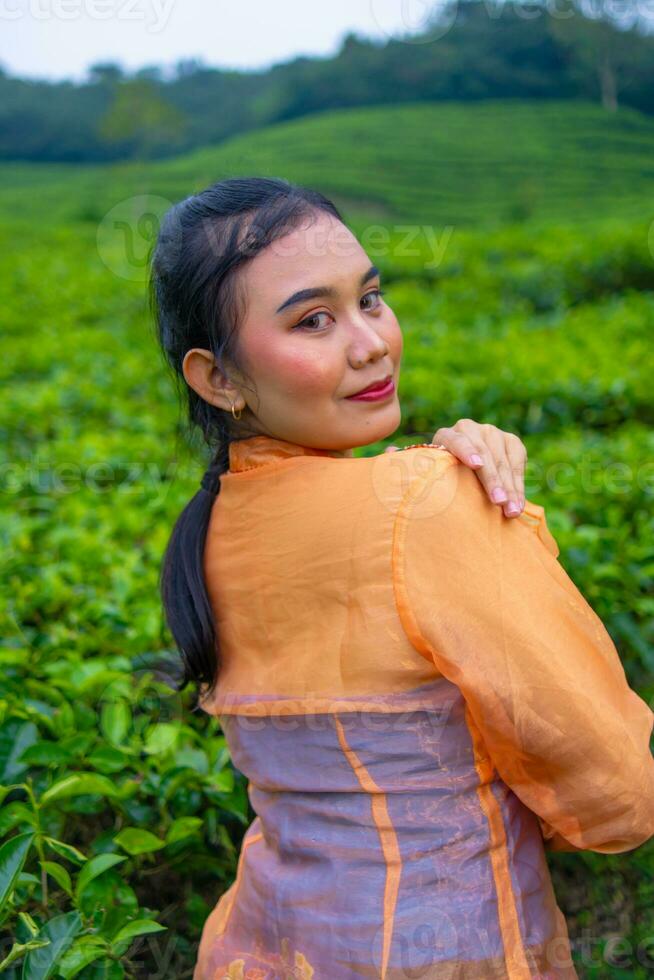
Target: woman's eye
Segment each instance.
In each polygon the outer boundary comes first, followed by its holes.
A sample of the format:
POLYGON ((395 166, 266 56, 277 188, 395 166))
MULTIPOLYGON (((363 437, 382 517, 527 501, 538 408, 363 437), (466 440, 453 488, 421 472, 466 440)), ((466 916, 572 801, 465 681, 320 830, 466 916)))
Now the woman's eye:
POLYGON ((307 327, 308 329, 312 329, 311 323, 316 320, 321 316, 330 316, 326 312, 322 311, 311 315, 298 323, 295 329, 302 327, 307 327))
MULTIPOLYGON (((366 294, 363 298, 364 300, 370 297, 377 296, 377 302, 375 306, 379 304, 379 298, 384 295, 384 291, 380 289, 376 289, 366 294)), ((368 307, 373 309, 374 307, 368 307)))
MULTIPOLYGON (((320 328, 320 323, 316 324, 320 317, 327 317, 331 316, 325 311, 320 311, 304 319, 297 324, 293 329, 305 328, 312 332, 317 332, 320 328)), ((364 295, 363 300, 370 298, 376 297, 376 301, 373 305, 368 307, 368 309, 375 309, 379 303, 379 299, 385 292, 380 289, 375 289, 364 295)))

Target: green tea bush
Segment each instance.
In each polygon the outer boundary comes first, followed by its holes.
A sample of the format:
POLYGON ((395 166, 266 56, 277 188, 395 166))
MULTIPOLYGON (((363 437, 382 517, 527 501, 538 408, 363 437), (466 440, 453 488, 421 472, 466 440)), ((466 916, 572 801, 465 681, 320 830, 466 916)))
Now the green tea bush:
MULTIPOLYGON (((160 562, 174 519, 195 489, 205 463, 201 450, 181 437, 179 410, 148 322, 143 284, 119 278, 99 259, 92 221, 51 227, 37 235, 25 224, 5 222, 0 232, 7 273, 1 287, 6 343, 0 370, 6 389, 0 408, 2 451, 0 529, 5 590, 0 653, 0 972, 10 980, 190 977, 202 923, 234 876, 242 834, 252 818, 243 775, 233 767, 218 720, 190 710, 188 697, 173 690, 179 666, 162 622, 157 585, 160 562)), ((456 233, 437 268, 425 271, 425 254, 403 255, 392 230, 383 264, 387 295, 405 331, 405 354, 400 386, 404 422, 391 443, 401 446, 466 416, 518 432, 528 447, 527 497, 545 506, 563 563, 613 635, 631 683, 653 704, 653 434, 648 356, 654 307, 654 269, 643 222, 598 225, 589 231, 560 227, 456 233)), ((559 903, 566 914, 581 977, 646 977, 650 973, 642 949, 653 928, 654 851, 650 843, 627 855, 549 854, 559 903), (608 940, 618 930, 633 952, 625 970, 610 960, 608 940), (591 935, 593 963, 580 961, 585 935, 591 935)))

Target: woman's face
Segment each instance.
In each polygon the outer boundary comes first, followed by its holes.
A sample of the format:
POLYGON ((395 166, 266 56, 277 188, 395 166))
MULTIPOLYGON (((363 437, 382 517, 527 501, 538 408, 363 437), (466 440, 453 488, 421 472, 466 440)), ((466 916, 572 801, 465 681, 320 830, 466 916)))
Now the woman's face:
POLYGON ((244 292, 246 314, 239 326, 238 347, 248 387, 228 389, 227 410, 232 402, 243 407, 243 420, 258 432, 303 445, 343 451, 389 437, 399 426, 401 415, 397 392, 403 343, 400 326, 392 310, 379 295, 380 277, 363 248, 343 223, 321 211, 316 218, 268 246, 240 271, 240 285, 244 292), (391 375, 395 390, 379 401, 351 400, 348 396, 391 375))

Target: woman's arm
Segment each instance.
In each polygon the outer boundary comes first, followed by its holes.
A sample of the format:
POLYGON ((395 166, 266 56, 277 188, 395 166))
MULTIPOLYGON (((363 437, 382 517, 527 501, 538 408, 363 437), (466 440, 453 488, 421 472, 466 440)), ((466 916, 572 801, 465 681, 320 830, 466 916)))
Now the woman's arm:
POLYGON ((394 550, 394 577, 398 607, 406 633, 416 649, 463 692, 470 732, 476 732, 499 776, 538 817, 549 849, 616 853, 633 849, 654 836, 654 761, 649 746, 654 716, 649 706, 630 687, 617 651, 605 627, 557 560, 558 546, 547 526, 543 507, 528 501, 520 519, 508 523, 488 501, 468 469, 445 454, 413 449, 414 478, 398 512, 394 550))
MULTIPOLYGON (((499 429, 495 425, 479 423, 466 418, 458 420, 452 427, 444 427, 437 429, 431 441, 435 445, 441 445, 476 473, 491 502, 501 505, 505 517, 518 517, 522 512, 525 504, 524 487, 524 474, 527 457, 526 447, 516 434, 499 429)), ((399 447, 389 446, 386 451, 394 451, 399 447)))

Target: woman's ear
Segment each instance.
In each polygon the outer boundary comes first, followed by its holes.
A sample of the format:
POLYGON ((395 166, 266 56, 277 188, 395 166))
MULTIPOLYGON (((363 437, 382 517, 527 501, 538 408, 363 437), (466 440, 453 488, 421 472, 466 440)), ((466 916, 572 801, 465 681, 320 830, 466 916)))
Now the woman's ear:
POLYGON ((188 350, 184 357, 182 366, 184 377, 189 385, 202 399, 215 406, 226 411, 231 411, 233 405, 236 410, 245 406, 239 387, 228 379, 216 362, 214 355, 210 350, 198 348, 188 350))

